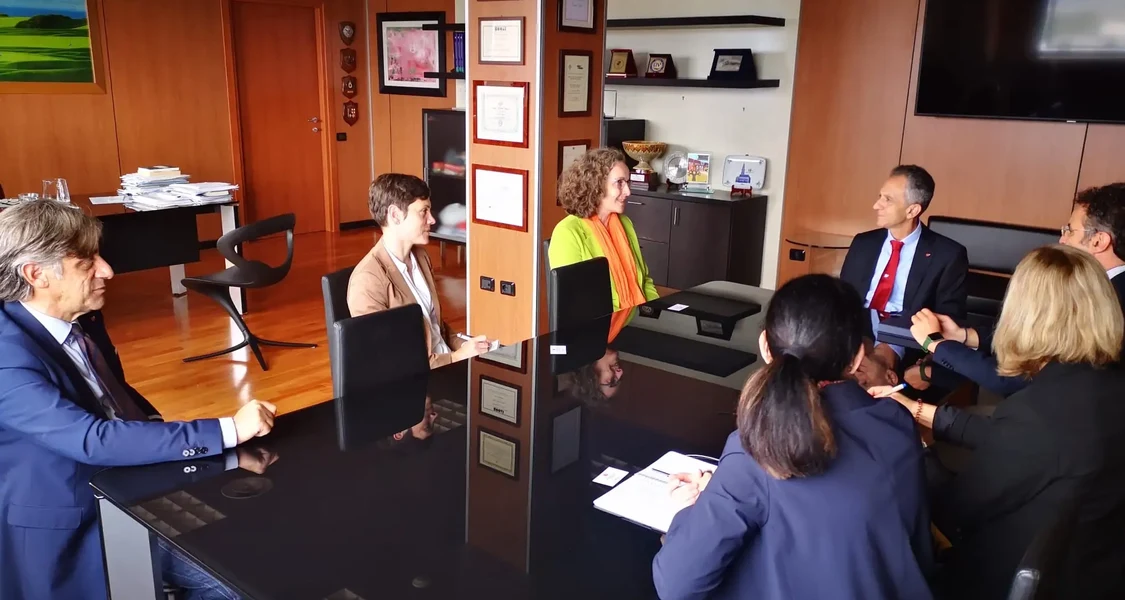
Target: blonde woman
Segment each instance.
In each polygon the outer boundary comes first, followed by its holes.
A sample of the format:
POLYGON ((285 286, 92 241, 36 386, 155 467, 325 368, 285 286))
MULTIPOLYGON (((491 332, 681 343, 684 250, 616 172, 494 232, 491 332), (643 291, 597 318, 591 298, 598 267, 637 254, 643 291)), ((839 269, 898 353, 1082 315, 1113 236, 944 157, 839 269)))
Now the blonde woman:
MULTIPOLYGON (((1029 385, 1000 403, 990 418, 947 407, 939 408, 895 395, 923 426, 932 427, 936 439, 975 449, 969 467, 939 489, 932 503, 936 525, 953 539, 953 554, 943 573, 942 593, 952 598, 1004 598, 1020 560, 1035 535, 1056 519, 1064 506, 1076 501, 1081 523, 1069 545, 1070 559, 1060 581, 1059 598, 1125 598, 1125 545, 1119 540, 1125 528, 1125 373, 1114 365, 1121 350, 1125 323, 1118 300, 1104 270, 1088 253, 1058 244, 1037 249, 1021 260, 1012 277, 993 341, 999 375, 1027 377, 1029 385)), ((915 325, 935 334, 941 330, 936 318, 925 310, 914 317, 915 325)), ((885 389, 873 388, 872 394, 881 396, 885 389)), ((942 342, 934 338, 929 349, 942 342)))

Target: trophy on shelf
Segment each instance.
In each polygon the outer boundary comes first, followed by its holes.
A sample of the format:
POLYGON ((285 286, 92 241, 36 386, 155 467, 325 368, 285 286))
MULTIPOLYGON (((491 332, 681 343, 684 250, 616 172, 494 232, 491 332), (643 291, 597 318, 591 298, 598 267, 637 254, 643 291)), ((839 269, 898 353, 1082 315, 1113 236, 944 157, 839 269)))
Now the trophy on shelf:
POLYGON ((648 162, 662 156, 667 148, 667 144, 662 142, 644 141, 623 141, 622 146, 628 156, 638 162, 629 175, 629 187, 634 190, 654 191, 658 185, 657 175, 648 162))

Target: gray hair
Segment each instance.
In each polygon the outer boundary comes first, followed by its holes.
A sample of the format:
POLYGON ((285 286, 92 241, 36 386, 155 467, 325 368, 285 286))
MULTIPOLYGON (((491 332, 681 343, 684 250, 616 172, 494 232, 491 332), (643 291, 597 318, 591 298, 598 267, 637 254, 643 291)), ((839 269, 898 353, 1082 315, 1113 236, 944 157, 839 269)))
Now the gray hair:
POLYGON ((22 268, 29 264, 37 264, 44 268, 54 268, 60 275, 63 258, 70 257, 87 259, 97 255, 102 228, 98 220, 69 205, 50 200, 38 200, 21 203, 0 212, 0 301, 13 302, 30 299, 33 289, 31 283, 23 277, 22 268))
POLYGON ((903 176, 907 182, 905 193, 906 205, 919 204, 922 210, 920 214, 925 212, 934 196, 935 188, 935 182, 931 175, 922 167, 915 165, 897 165, 890 173, 890 177, 903 176))

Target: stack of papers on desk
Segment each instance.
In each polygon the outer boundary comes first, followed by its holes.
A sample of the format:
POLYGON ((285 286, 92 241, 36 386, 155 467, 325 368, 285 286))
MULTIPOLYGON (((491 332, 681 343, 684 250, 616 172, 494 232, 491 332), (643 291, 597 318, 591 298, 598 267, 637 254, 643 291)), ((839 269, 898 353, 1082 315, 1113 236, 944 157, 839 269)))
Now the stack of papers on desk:
POLYGON ((232 192, 240 188, 236 185, 222 182, 200 182, 202 183, 189 184, 185 183, 169 185, 168 191, 179 196, 200 200, 209 200, 214 201, 218 199, 222 201, 229 200, 232 196, 232 192))
POLYGON ((675 452, 669 452, 648 467, 634 474, 609 492, 596 499, 593 504, 598 509, 659 532, 666 533, 674 517, 683 506, 673 500, 668 489, 668 482, 671 474, 699 471, 714 471, 716 465, 675 452))

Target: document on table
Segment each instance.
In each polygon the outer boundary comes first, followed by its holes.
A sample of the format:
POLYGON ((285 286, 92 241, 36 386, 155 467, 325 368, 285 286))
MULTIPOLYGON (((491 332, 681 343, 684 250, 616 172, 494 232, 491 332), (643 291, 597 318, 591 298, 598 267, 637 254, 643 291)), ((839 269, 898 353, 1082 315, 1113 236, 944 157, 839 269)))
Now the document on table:
POLYGON ((650 466, 636 473, 610 491, 595 500, 593 505, 600 510, 662 533, 666 533, 674 517, 683 506, 671 498, 668 489, 668 482, 670 474, 699 471, 712 471, 716 468, 714 464, 675 452, 668 452, 650 466))
POLYGON ((127 198, 120 196, 106 196, 104 197, 90 197, 89 200, 92 205, 117 204, 121 204, 126 202, 127 198))

